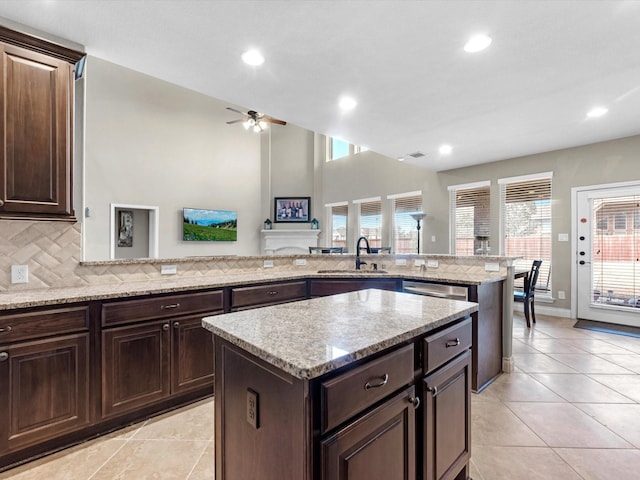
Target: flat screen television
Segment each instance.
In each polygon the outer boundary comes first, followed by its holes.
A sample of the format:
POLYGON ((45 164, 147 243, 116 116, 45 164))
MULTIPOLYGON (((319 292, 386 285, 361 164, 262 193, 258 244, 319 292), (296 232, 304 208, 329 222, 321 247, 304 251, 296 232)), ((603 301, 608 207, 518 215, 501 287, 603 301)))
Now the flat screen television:
POLYGON ((183 241, 237 241, 237 212, 233 211, 215 210, 188 208, 183 208, 183 241))

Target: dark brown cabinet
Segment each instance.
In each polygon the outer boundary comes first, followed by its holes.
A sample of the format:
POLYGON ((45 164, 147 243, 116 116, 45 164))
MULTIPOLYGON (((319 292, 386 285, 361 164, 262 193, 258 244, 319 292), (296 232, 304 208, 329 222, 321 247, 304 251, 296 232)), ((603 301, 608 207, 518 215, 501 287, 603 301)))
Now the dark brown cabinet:
POLYGON ((241 310, 282 303, 306 299, 307 295, 307 283, 305 279, 301 281, 273 283, 264 285, 260 285, 244 287, 235 287, 231 289, 231 310, 241 310))
POLYGON ((80 429, 89 425, 91 420, 90 407, 91 390, 89 358, 90 352, 89 316, 87 307, 80 307, 4 315, 0 317, 0 376, 3 386, 0 390, 0 411, 4 412, 0 419, 0 458, 5 454, 29 447, 80 429))
POLYGON ((222 313, 224 309, 223 290, 156 297, 105 303, 102 307, 102 416, 107 417, 127 413, 169 398, 193 391, 213 389, 213 344, 211 334, 201 326, 202 317, 222 313))
POLYGON ((415 480, 416 451, 415 428, 415 387, 412 386, 384 403, 375 409, 321 442, 322 480, 350 480, 373 479, 398 480, 415 480))
POLYGON ((310 280, 310 297, 316 297, 325 296, 372 288, 393 291, 398 290, 398 280, 385 278, 384 279, 368 278, 366 279, 314 279, 310 280))
POLYGON ((424 379, 424 428, 424 480, 465 480, 468 476, 468 462, 471 455, 470 420, 471 351, 466 351, 429 376, 424 379))
POLYGON ((0 27, 0 93, 1 116, 0 125, 0 217, 37 218, 75 220, 72 202, 72 126, 74 65, 84 54, 50 44, 0 27))

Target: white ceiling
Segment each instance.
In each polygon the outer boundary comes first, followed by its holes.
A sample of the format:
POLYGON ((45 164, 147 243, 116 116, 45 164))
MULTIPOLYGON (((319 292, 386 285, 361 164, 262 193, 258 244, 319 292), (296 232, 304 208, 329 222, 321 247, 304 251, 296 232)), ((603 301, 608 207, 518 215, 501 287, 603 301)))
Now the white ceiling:
MULTIPOLYGON (((116 0, 3 0, 0 4, 0 16, 83 45, 90 54, 249 109, 254 109, 320 133, 336 136, 394 158, 421 150, 427 157, 410 162, 436 171, 640 134, 640 1, 591 0, 417 1, 405 0, 334 1, 116 0), (481 31, 494 39, 489 49, 474 55, 462 51, 467 38, 481 31), (240 55, 250 47, 260 49, 266 60, 261 67, 249 67, 241 61, 240 55), (338 110, 338 99, 347 93, 359 102, 355 110, 343 114, 338 110), (609 114, 597 119, 586 119, 586 111, 599 104, 609 108, 609 114), (455 147, 449 156, 439 155, 438 147, 445 142, 455 147)), ((238 117, 229 111, 229 121, 238 117)))

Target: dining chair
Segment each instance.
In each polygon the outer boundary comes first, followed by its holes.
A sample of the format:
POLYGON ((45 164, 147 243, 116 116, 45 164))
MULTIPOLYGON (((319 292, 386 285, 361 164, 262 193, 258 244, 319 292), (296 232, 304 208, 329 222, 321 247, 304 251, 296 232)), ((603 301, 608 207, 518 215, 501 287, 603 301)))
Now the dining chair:
POLYGON ((535 286, 537 282, 540 268, 543 260, 534 260, 530 271, 525 280, 524 290, 514 290, 514 301, 520 302, 524 303, 524 312, 527 324, 527 327, 531 328, 531 320, 536 324, 534 302, 535 290, 535 286))

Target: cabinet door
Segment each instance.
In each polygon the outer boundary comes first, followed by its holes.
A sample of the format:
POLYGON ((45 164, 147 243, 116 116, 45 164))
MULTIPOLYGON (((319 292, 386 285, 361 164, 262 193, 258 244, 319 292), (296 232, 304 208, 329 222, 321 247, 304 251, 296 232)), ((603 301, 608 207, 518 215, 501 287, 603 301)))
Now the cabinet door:
POLYGON ((325 440, 321 444, 322 480, 370 480, 374 479, 395 480, 412 480, 416 479, 415 456, 415 419, 414 398, 415 387, 412 386, 325 440))
POLYGON ((170 392, 169 372, 170 344, 170 321, 158 321, 133 326, 108 329, 102 331, 102 404, 103 416, 108 416, 132 410, 168 397, 170 392))
POLYGON ((0 85, 2 113, 0 123, 1 154, 0 167, 0 214, 27 216, 31 214, 38 216, 73 216, 71 200, 71 156, 72 66, 67 62, 16 46, 0 44, 2 55, 0 85))
POLYGON ((171 388, 172 394, 181 393, 192 389, 209 386, 213 387, 213 374, 214 366, 212 334, 202 327, 202 316, 193 316, 172 320, 172 377, 171 388))
POLYGON ((10 345, 0 349, 0 376, 3 386, 0 390, 0 428, 0 451, 10 451, 33 445, 83 427, 89 425, 89 334, 78 334, 10 345))
POLYGON ((424 480, 447 480, 467 477, 465 473, 470 456, 470 422, 471 352, 468 350, 424 379, 424 470, 424 480))

